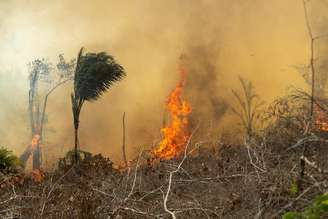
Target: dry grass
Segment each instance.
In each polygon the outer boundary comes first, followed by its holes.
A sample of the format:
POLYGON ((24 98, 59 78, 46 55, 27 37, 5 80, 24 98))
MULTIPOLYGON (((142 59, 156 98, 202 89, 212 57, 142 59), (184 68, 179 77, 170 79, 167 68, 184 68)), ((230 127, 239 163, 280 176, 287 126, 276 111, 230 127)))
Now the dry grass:
MULTIPOLYGON (((21 184, 13 182, 1 191, 0 204, 0 214, 2 218, 172 218, 172 214, 177 218, 264 218, 277 217, 287 210, 296 209, 301 209, 308 204, 311 199, 327 190, 327 178, 325 174, 319 172, 309 164, 306 169, 306 175, 301 179, 298 175, 301 150, 276 154, 269 145, 252 143, 246 145, 234 146, 222 146, 218 148, 206 149, 202 147, 198 148, 196 153, 188 153, 184 160, 180 159, 165 161, 152 161, 146 152, 141 153, 132 166, 124 171, 113 169, 110 161, 99 155, 84 161, 79 166, 63 168, 52 173, 47 173, 46 177, 41 184, 37 184, 28 178, 21 184), (297 183, 298 188, 295 195, 291 190, 292 183, 297 183)), ((327 165, 326 159, 320 157, 320 151, 327 147, 326 143, 322 142, 307 160, 321 160, 317 163, 324 169, 327 165)))
POLYGON ((313 198, 327 191, 328 185, 327 171, 328 167, 327 153, 328 148, 327 133, 306 127, 303 107, 296 108, 287 101, 281 100, 273 105, 268 112, 272 122, 258 134, 243 143, 230 145, 225 142, 220 142, 215 144, 193 139, 189 142, 184 155, 179 158, 170 160, 154 160, 147 151, 141 151, 134 161, 124 171, 113 168, 111 161, 99 155, 88 157, 77 166, 63 165, 54 172, 46 173, 45 179, 39 184, 26 177, 20 176, 14 177, 7 174, 0 176, 1 193, 0 198, 0 218, 91 218, 203 218, 280 218, 284 212, 292 210, 300 210, 309 205, 313 198), (308 147, 308 152, 304 155, 304 147, 308 147))

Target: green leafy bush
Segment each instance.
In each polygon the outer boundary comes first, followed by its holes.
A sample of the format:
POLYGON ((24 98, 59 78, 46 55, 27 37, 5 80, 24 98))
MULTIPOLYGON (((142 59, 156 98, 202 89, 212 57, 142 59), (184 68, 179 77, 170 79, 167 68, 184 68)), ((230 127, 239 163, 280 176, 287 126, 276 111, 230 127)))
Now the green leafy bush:
POLYGON ((13 155, 12 151, 10 151, 2 147, 0 147, 0 170, 8 169, 12 169, 16 167, 19 163, 19 162, 18 158, 14 155, 13 155))
POLYGON ((326 193, 316 198, 313 203, 302 212, 289 212, 283 215, 283 219, 319 219, 321 218, 328 213, 328 193, 326 193))

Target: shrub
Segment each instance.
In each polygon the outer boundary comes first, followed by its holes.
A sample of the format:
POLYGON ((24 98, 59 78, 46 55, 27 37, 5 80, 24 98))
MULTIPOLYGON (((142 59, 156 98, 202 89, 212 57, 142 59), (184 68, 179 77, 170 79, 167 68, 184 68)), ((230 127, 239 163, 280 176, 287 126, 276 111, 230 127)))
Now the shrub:
POLYGON ((304 129, 306 126, 307 117, 309 113, 307 107, 306 102, 298 99, 296 100, 292 95, 286 95, 288 96, 281 97, 275 100, 266 110, 263 116, 262 121, 266 124, 264 130, 264 135, 266 140, 270 145, 274 145, 274 150, 279 151, 284 150, 291 145, 295 144, 300 137, 304 138, 304 129))
POLYGON ((306 208, 303 212, 289 212, 285 214, 284 213, 283 219, 319 219, 321 218, 328 213, 328 193, 326 193, 316 198, 310 206, 306 208))
POLYGON ((242 92, 240 93, 234 90, 232 90, 232 92, 237 102, 237 108, 236 108, 232 106, 231 107, 232 112, 236 114, 240 120, 248 138, 254 136, 255 132, 254 128, 256 120, 256 119, 259 115, 259 112, 263 105, 264 107, 264 101, 261 101, 259 95, 256 93, 254 88, 252 82, 247 80, 240 77, 239 80, 242 88, 242 92))
POLYGON ((92 157, 92 155, 91 153, 86 151, 80 150, 77 151, 77 158, 76 156, 76 152, 75 150, 71 150, 66 153, 65 157, 59 159, 59 164, 58 162, 59 168, 63 168, 67 166, 73 165, 76 158, 78 162, 79 162, 92 157))
POLYGON ((10 151, 2 147, 0 147, 0 171, 3 170, 8 169, 12 169, 16 168, 19 163, 19 162, 18 158, 14 155, 13 155, 12 151, 10 151))

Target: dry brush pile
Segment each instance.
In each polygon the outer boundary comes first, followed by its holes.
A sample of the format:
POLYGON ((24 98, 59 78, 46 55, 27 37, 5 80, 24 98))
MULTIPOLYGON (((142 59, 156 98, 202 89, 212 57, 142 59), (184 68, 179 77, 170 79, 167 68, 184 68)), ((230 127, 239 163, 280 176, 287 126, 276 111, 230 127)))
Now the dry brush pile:
POLYGON ((328 148, 327 133, 317 128, 309 128, 305 119, 306 108, 301 103, 298 107, 286 98, 278 100, 270 106, 265 115, 271 118, 266 127, 240 144, 230 144, 220 141, 213 142, 196 140, 191 137, 183 154, 178 158, 167 160, 154 159, 151 153, 145 150, 141 150, 137 157, 130 164, 128 168, 121 169, 115 168, 110 160, 100 155, 88 156, 76 166, 63 162, 55 172, 45 173, 45 178, 38 183, 20 173, 1 174, 0 218, 280 218, 285 212, 293 210, 301 210, 308 206, 314 198, 326 192, 328 180, 327 174, 328 164, 326 157, 328 148))

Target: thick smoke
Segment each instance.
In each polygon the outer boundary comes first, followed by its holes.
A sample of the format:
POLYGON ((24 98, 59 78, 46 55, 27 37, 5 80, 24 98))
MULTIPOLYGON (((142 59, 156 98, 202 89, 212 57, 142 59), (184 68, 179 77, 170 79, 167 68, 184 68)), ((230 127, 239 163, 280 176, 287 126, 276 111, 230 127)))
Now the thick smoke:
POLYGON ((185 95, 193 107, 192 116, 192 126, 200 125, 200 130, 199 134, 202 135, 206 132, 208 132, 208 128, 218 129, 218 125, 228 108, 228 103, 222 98, 224 90, 222 88, 223 81, 222 80, 222 75, 219 71, 218 67, 214 60, 219 59, 219 53, 216 48, 218 44, 212 44, 208 45, 199 45, 188 48, 182 58, 186 67, 188 74, 187 87, 186 85, 185 95))
MULTIPOLYGON (((240 75, 253 81, 258 92, 265 100, 271 100, 278 95, 283 94, 289 85, 304 86, 304 80, 292 66, 306 63, 308 55, 306 33, 301 0, 280 0, 274 1, 252 0, 216 0, 181 0, 155 1, 151 0, 131 1, 98 0, 91 3, 78 1, 51 1, 32 0, 25 4, 17 0, 0 1, 0 29, 2 33, 0 37, 0 87, 1 111, 0 144, 13 149, 18 155, 30 141, 27 110, 28 85, 26 64, 36 58, 45 57, 54 61, 58 54, 63 53, 67 59, 74 58, 82 45, 89 51, 106 51, 114 55, 120 64, 126 68, 128 76, 124 81, 116 86, 98 102, 86 104, 81 115, 81 147, 94 153, 102 153, 110 156, 115 161, 121 160, 122 124, 122 114, 126 111, 127 139, 128 154, 131 158, 138 147, 148 147, 158 142, 163 121, 165 99, 179 78, 178 68, 180 55, 184 54, 187 58, 189 73, 185 96, 191 101, 195 117, 205 121, 211 121, 217 125, 227 127, 227 122, 232 120, 226 108, 231 100, 231 88, 238 89, 238 76, 240 75)), ((73 137, 71 109, 69 97, 73 84, 67 84, 59 89, 49 100, 48 120, 44 145, 44 160, 64 154, 73 144, 73 137)))

